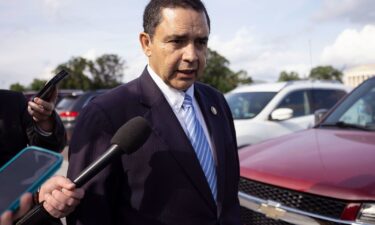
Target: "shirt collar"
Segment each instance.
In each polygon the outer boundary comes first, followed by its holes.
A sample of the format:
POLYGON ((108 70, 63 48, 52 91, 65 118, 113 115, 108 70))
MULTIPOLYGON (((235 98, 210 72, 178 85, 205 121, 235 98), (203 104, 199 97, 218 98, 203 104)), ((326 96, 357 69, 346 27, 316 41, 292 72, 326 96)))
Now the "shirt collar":
POLYGON ((171 107, 176 111, 179 111, 181 108, 184 100, 185 94, 186 94, 190 95, 194 100, 194 84, 193 84, 184 92, 171 87, 164 82, 154 71, 148 64, 147 68, 147 72, 148 71, 151 77, 159 88, 168 102, 171 107))

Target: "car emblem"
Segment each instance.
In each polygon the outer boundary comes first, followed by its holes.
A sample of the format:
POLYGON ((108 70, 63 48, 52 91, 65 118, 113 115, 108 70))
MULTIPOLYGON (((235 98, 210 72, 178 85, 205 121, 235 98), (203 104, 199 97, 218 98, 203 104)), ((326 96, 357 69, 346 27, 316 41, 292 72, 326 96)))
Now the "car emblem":
POLYGON ((262 203, 260 207, 259 206, 258 211, 265 215, 266 217, 271 218, 277 220, 284 216, 286 212, 286 211, 280 208, 279 208, 281 204, 280 203, 268 200, 267 203, 262 203))

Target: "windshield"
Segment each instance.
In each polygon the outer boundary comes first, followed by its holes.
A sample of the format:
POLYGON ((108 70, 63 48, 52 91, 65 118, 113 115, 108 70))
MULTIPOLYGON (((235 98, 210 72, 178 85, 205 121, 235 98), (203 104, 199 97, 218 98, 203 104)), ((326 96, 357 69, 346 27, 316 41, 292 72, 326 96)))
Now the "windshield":
POLYGON ((65 110, 69 109, 78 97, 79 96, 67 96, 65 97, 57 104, 56 109, 59 110, 65 110))
POLYGON ((235 93, 226 95, 226 99, 228 103, 232 113, 234 119, 249 119, 254 117, 261 112, 261 111, 269 102, 276 94, 276 92, 249 92, 245 93, 235 93))
POLYGON ((324 121, 320 126, 328 126, 337 125, 338 127, 353 128, 361 128, 365 130, 369 130, 374 131, 375 129, 375 78, 367 81, 362 85, 353 91, 324 121))

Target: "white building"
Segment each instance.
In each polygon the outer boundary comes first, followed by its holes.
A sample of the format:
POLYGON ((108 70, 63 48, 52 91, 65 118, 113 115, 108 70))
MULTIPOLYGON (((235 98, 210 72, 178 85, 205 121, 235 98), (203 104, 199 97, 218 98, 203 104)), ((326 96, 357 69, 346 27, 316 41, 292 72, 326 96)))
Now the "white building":
POLYGON ((343 82, 344 84, 354 88, 355 87, 362 83, 364 81, 371 77, 375 76, 375 64, 370 64, 372 65, 365 65, 354 67, 348 69, 343 72, 343 82))

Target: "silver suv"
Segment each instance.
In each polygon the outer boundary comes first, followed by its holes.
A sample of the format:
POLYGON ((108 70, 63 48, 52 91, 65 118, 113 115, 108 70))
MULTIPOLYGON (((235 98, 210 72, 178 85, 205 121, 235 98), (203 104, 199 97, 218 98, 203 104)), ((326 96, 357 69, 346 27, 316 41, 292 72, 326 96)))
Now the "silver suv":
POLYGON ((310 128, 314 125, 314 112, 320 109, 329 109, 351 89, 340 83, 321 81, 292 81, 288 82, 269 83, 241 86, 226 94, 226 98, 233 115, 237 138, 237 143, 239 148, 260 142, 265 140, 305 129, 310 128))

